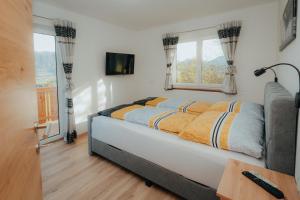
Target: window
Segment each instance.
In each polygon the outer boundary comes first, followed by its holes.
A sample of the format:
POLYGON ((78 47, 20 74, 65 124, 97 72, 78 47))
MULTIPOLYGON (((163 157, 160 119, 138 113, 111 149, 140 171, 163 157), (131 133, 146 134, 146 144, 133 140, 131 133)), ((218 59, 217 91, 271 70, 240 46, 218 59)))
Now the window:
POLYGON ((48 35, 44 34, 34 33, 34 52, 35 56, 36 76, 36 87, 56 87, 56 62, 55 41, 55 36, 48 35))
POLYGON ((197 76, 196 78, 197 72, 196 74, 197 64, 197 42, 193 41, 195 42, 191 42, 179 43, 177 46, 177 61, 176 82, 178 83, 195 83, 197 76))
POLYGON ((35 33, 33 34, 34 48, 35 64, 36 88, 38 108, 38 124, 42 126, 46 125, 52 128, 46 129, 43 133, 41 140, 46 139, 59 135, 59 121, 58 106, 57 83, 57 73, 55 40, 55 36, 49 35, 47 34, 35 33), (48 125, 51 124, 51 126, 48 125))
POLYGON ((221 45, 215 30, 211 30, 211 31, 191 33, 189 33, 180 37, 179 42, 177 46, 177 60, 175 70, 176 70, 174 79, 175 81, 174 85, 188 87, 188 86, 200 88, 211 87, 218 88, 223 84, 227 63, 223 53, 221 45))

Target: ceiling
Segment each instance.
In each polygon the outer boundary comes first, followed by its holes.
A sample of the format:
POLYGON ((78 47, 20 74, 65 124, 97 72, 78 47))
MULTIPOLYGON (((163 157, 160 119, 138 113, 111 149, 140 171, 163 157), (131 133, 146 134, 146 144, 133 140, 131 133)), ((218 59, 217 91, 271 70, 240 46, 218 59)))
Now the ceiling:
POLYGON ((47 3, 55 6, 60 7, 102 20, 113 24, 136 30, 141 30, 153 27, 198 17, 202 17, 228 11, 247 7, 259 4, 270 2, 276 0, 38 0, 38 1, 47 3))

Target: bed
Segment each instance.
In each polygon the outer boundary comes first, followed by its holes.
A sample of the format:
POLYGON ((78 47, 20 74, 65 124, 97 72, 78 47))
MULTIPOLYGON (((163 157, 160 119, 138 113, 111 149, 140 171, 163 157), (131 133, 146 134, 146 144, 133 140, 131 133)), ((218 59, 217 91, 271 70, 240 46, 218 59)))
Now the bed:
POLYGON ((244 161, 251 164, 262 166, 292 175, 294 174, 296 141, 296 121, 297 111, 295 107, 293 98, 280 84, 272 82, 267 84, 265 88, 265 151, 263 159, 257 159, 244 154, 212 148, 206 145, 191 142, 183 140, 173 135, 164 132, 128 122, 102 116, 95 114, 89 116, 89 151, 90 155, 99 155, 127 169, 144 178, 147 183, 154 183, 186 199, 218 199, 216 195, 216 190, 226 164, 227 160, 231 158, 244 161))

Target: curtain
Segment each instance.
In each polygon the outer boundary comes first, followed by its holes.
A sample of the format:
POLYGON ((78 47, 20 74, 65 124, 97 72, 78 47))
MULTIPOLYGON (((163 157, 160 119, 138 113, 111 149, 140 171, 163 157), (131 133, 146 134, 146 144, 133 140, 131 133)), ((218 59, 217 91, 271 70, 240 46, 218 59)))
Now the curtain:
POLYGON ((67 124, 66 131, 64 134, 65 141, 69 144, 74 142, 74 139, 77 138, 77 133, 75 128, 75 124, 73 104, 72 91, 73 87, 72 78, 73 60, 75 40, 76 36, 76 30, 73 23, 69 21, 63 20, 55 20, 54 27, 55 27, 56 39, 60 54, 60 56, 66 79, 65 96, 66 102, 67 124))
POLYGON ((226 60, 228 65, 225 76, 223 92, 227 94, 231 94, 232 95, 237 94, 237 89, 235 77, 236 72, 236 68, 234 64, 234 61, 236 49, 240 33, 241 27, 241 22, 239 21, 234 21, 226 23, 220 25, 218 29, 218 34, 226 60))
POLYGON ((174 60, 176 56, 177 46, 179 38, 179 37, 173 34, 169 34, 168 32, 163 38, 163 44, 166 57, 166 62, 167 60, 166 67, 166 74, 165 85, 164 89, 167 90, 172 90, 173 88, 172 71, 172 67, 174 64, 174 60))

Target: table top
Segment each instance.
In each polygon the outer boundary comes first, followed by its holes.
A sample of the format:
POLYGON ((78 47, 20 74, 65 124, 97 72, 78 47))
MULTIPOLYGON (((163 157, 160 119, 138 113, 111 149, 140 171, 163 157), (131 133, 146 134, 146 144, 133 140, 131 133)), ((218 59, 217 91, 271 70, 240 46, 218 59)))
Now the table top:
POLYGON ((241 172, 246 170, 249 171, 254 171, 258 173, 275 184, 285 195, 285 200, 300 200, 300 197, 296 185, 295 178, 292 176, 270 170, 260 167, 249 164, 239 161, 230 159, 232 160, 229 160, 225 169, 220 183, 217 191, 217 195, 223 200, 276 200, 276 198, 274 197, 259 186, 244 176, 241 172))

